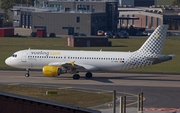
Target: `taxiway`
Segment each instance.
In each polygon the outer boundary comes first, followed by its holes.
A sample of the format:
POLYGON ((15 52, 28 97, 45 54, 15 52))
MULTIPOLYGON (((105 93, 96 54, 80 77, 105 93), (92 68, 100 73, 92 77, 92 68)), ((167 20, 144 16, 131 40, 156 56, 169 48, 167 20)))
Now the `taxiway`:
POLYGON ((85 79, 84 74, 85 73, 80 73, 82 77, 78 80, 73 80, 71 74, 63 74, 57 77, 44 77, 41 71, 32 71, 30 72, 31 76, 27 78, 28 77, 24 77, 25 71, 2 71, 1 69, 0 74, 0 84, 13 85, 27 85, 45 87, 49 87, 67 89, 72 89, 91 92, 102 93, 112 93, 114 89, 115 90, 117 91, 117 96, 122 96, 126 95, 128 98, 128 107, 137 106, 134 102, 138 101, 137 100, 137 95, 143 91, 145 99, 144 103, 144 107, 149 108, 155 107, 156 108, 179 108, 180 106, 179 101, 180 103, 180 75, 174 74, 141 74, 135 73, 137 74, 129 73, 93 73, 94 75, 95 76, 91 79, 85 79))

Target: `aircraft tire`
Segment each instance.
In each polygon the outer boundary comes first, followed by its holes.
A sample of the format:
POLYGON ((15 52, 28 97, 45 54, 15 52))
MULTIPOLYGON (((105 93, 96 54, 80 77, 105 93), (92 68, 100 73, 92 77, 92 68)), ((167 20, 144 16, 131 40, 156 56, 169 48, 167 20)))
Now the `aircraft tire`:
POLYGON ((80 75, 78 74, 74 74, 73 77, 74 80, 78 80, 80 77, 80 75))
POLYGON ((27 73, 26 72, 25 77, 29 77, 30 75, 31 74, 27 73))
POLYGON ((85 76, 87 79, 92 78, 92 73, 91 72, 87 72, 85 75, 85 76))

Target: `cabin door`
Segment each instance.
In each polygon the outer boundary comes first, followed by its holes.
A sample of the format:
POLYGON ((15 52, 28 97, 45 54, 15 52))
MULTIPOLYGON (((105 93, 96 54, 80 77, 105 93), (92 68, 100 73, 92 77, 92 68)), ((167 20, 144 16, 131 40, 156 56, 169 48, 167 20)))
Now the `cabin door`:
POLYGON ((21 60, 22 62, 26 62, 27 60, 27 54, 28 53, 24 52, 22 54, 21 60))

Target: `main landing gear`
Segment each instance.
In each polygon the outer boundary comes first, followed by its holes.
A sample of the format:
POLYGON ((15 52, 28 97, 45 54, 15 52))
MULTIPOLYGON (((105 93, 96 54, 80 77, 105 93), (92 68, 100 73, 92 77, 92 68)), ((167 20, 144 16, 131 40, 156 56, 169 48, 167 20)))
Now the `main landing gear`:
POLYGON ((78 79, 80 78, 80 75, 76 73, 76 74, 73 75, 73 79, 77 80, 78 79))
POLYGON ((87 72, 85 75, 86 78, 88 79, 92 78, 92 73, 91 72, 87 72))
POLYGON ((25 77, 29 77, 30 76, 29 71, 29 69, 26 69, 26 72, 25 77))
MULTIPOLYGON (((91 76, 93 76, 91 72, 87 72, 85 75, 86 78, 89 79, 93 77, 91 76)), ((73 79, 78 80, 80 77, 81 76, 77 73, 76 72, 73 76, 73 79)))

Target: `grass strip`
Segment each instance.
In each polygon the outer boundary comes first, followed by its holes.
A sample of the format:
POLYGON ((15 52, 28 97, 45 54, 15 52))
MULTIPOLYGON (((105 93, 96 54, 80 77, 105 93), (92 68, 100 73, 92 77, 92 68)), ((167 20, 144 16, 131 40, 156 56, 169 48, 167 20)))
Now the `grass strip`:
POLYGON ((98 105, 110 102, 112 101, 112 95, 107 94, 103 94, 93 93, 79 91, 73 90, 60 89, 50 88, 35 87, 31 86, 27 86, 9 85, 0 85, 0 91, 3 91, 16 94, 22 95, 30 97, 34 97, 37 98, 54 102, 58 102, 64 104, 72 105, 82 107, 89 107, 98 105), (46 91, 48 90, 53 90, 58 92, 58 94, 46 95, 46 91))
MULTIPOLYGON (((98 51, 102 49, 102 51, 121 51, 125 52, 130 51, 134 51, 140 48, 147 38, 148 37, 144 37, 138 38, 130 37, 130 39, 109 39, 109 41, 112 41, 112 47, 68 47, 66 42, 66 38, 16 38, 12 37, 14 38, 0 38, 0 69, 16 69, 11 67, 10 67, 5 64, 5 59, 10 56, 15 52, 19 50, 22 50, 30 48, 33 49, 46 49, 65 50, 88 50, 98 51)), ((165 41, 163 49, 162 54, 176 54, 176 55, 173 59, 173 60, 158 64, 147 67, 124 71, 122 72, 141 72, 160 73, 180 73, 179 66, 180 68, 180 62, 179 64, 180 59, 179 54, 180 56, 180 50, 179 46, 180 42, 180 37, 168 37, 165 41)))

